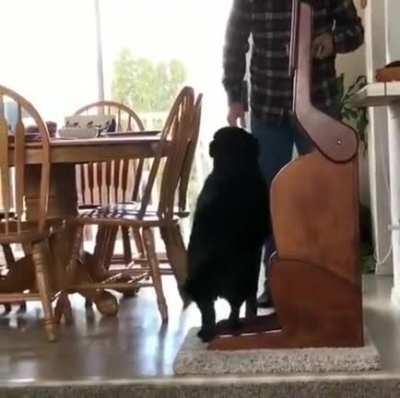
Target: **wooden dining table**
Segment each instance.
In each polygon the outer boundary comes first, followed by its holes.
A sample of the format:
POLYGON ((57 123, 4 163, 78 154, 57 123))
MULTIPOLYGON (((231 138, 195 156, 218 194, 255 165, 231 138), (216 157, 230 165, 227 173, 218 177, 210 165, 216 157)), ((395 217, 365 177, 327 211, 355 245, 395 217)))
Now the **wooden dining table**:
MULTIPOLYGON (((66 139, 52 138, 50 148, 51 170, 49 201, 47 218, 67 220, 78 215, 78 198, 76 184, 75 165, 81 163, 100 162, 112 160, 148 158, 154 157, 160 146, 160 135, 153 132, 148 134, 143 133, 137 134, 128 134, 124 136, 94 138, 90 139, 66 139)), ((81 266, 79 275, 69 275, 69 267, 75 233, 75 227, 67 223, 61 232, 55 234, 50 238, 49 247, 52 260, 50 269, 51 283, 54 291, 68 290, 68 285, 76 283, 72 278, 80 278, 80 282, 91 280, 95 277, 91 274, 90 267, 81 266)), ((28 166, 25 174, 27 219, 34 219, 38 207, 40 174, 41 142, 26 142, 26 162, 28 166)), ((79 291, 83 296, 94 301, 99 311, 107 315, 115 314, 118 309, 118 303, 114 296, 109 293, 101 295, 94 291, 79 291)), ((9 144, 10 159, 13 159, 13 143, 9 144)), ((89 253, 85 253, 87 258, 94 262, 89 253)))

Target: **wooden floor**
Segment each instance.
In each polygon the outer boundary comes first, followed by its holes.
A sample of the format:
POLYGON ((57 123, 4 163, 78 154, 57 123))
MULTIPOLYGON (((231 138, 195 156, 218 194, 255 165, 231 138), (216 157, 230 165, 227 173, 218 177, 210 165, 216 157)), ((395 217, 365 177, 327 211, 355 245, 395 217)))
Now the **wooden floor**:
MULTIPOLYGON (((0 384, 41 383, 54 382, 67 384, 72 381, 99 382, 108 381, 133 380, 145 378, 170 379, 173 374, 172 363, 188 328, 199 325, 200 317, 194 305, 182 313, 180 301, 175 293, 174 282, 170 277, 165 277, 165 285, 168 295, 170 321, 167 327, 161 326, 154 295, 151 289, 144 289, 134 298, 121 300, 121 309, 118 317, 112 318, 101 317, 97 311, 85 311, 83 300, 78 295, 73 299, 74 322, 72 326, 61 326, 58 343, 48 343, 40 324, 41 310, 37 305, 29 304, 27 314, 19 315, 14 311, 9 315, 0 317, 0 384)), ((371 336, 382 355, 384 372, 400 376, 400 313, 392 308, 389 300, 392 279, 388 277, 378 277, 370 276, 365 279, 364 287, 365 295, 365 318, 371 336)), ((227 313, 227 305, 221 300, 217 307, 219 318, 227 313)))

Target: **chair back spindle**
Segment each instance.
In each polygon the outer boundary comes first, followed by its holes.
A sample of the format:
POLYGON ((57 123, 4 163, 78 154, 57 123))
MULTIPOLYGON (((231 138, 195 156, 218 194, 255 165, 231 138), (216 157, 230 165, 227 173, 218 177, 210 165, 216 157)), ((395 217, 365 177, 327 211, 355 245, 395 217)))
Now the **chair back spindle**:
MULTIPOLYGON (((115 160, 104 162, 81 165, 76 165, 78 195, 81 206, 91 207, 102 205, 112 204, 119 201, 124 202, 132 199, 137 200, 142 182, 142 176, 145 159, 127 160, 115 160)), ((76 111, 74 115, 79 115, 83 114, 90 115, 113 115, 115 122, 115 132, 136 132, 144 131, 144 124, 134 110, 123 104, 113 101, 98 101, 85 106, 76 111)))
POLYGON ((4 86, 0 86, 0 156, 1 204, 3 215, 1 220, 0 239, 7 240, 7 236, 12 240, 22 233, 22 225, 25 220, 25 190, 26 144, 26 129, 24 123, 24 117, 30 117, 29 123, 34 123, 38 130, 42 146, 40 169, 41 173, 40 182, 40 194, 36 219, 38 232, 42 232, 45 226, 49 191, 50 167, 50 145, 48 129, 38 112, 31 103, 15 92, 4 86), (11 123, 7 120, 5 108, 5 104, 16 104, 17 120, 13 133, 10 127, 11 123), (9 145, 14 145, 14 156, 10 158, 9 145))
POLYGON ((154 157, 146 185, 141 202, 141 207, 139 213, 139 217, 143 217, 149 204, 151 196, 157 176, 160 172, 161 162, 166 152, 168 152, 162 173, 158 211, 159 216, 165 218, 173 216, 173 202, 175 191, 178 183, 187 142, 187 136, 191 131, 191 119, 193 114, 194 92, 191 87, 184 87, 178 95, 170 111, 161 134, 160 143, 156 156, 154 157))
POLYGON ((179 210, 183 212, 186 211, 187 194, 192 167, 198 142, 200 129, 202 107, 202 103, 203 95, 199 94, 197 98, 194 106, 193 119, 193 129, 191 138, 189 139, 188 146, 186 151, 180 179, 179 184, 179 191, 178 206, 179 210))

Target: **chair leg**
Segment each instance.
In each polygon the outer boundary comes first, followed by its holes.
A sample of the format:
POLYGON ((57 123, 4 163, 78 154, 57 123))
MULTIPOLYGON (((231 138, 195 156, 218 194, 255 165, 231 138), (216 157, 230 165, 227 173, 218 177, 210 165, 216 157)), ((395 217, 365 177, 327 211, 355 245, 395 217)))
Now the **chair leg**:
POLYGON ((165 245, 168 259, 177 282, 178 288, 181 296, 185 303, 186 299, 182 288, 186 280, 187 276, 187 254, 179 226, 179 225, 170 226, 161 228, 161 235, 165 245))
POLYGON ((48 340, 52 342, 56 340, 56 323, 51 302, 51 289, 48 276, 48 264, 45 252, 45 247, 44 242, 37 242, 32 245, 32 256, 35 269, 37 285, 43 308, 45 328, 47 334, 48 340))
POLYGON ((80 254, 81 249, 83 240, 84 233, 84 229, 83 225, 76 225, 71 250, 71 254, 66 270, 66 279, 64 289, 61 294, 57 301, 55 308, 55 320, 58 325, 61 321, 62 317, 64 317, 66 324, 71 324, 73 321, 72 309, 70 301, 68 295, 68 289, 75 281, 78 270, 78 266, 80 254))
POLYGON ((154 237, 150 228, 143 228, 143 240, 150 268, 151 268, 152 277, 156 293, 159 310, 162 318, 163 323, 168 321, 168 310, 162 286, 161 274, 160 273, 159 265, 155 248, 154 237))
POLYGON ((106 238, 104 244, 105 247, 104 258, 99 260, 103 260, 103 269, 107 271, 110 267, 113 255, 115 249, 115 245, 118 231, 118 227, 107 227, 106 236, 106 238))
POLYGON ((141 258, 143 258, 145 257, 143 241, 142 242, 142 237, 139 230, 137 229, 133 229, 132 231, 135 244, 137 251, 141 258))
POLYGON ((127 266, 131 263, 132 259, 132 254, 130 240, 129 232, 129 228, 127 227, 122 227, 122 233, 123 249, 124 261, 126 266, 127 266))
MULTIPOLYGON (((80 251, 83 246, 83 241, 87 239, 86 231, 89 230, 92 234, 92 230, 91 226, 87 226, 81 225, 77 225, 75 232, 74 239, 70 261, 68 265, 69 277, 70 284, 73 284, 77 275, 80 261, 80 251)), ((91 309, 93 305, 93 301, 89 298, 85 297, 85 309, 91 309)), ((95 246, 95 250, 98 248, 95 246)))
POLYGON ((56 323, 58 324, 62 321, 61 320, 63 316, 66 324, 72 324, 73 322, 73 317, 71 304, 68 295, 68 293, 63 292, 58 299, 56 304, 55 311, 54 311, 56 323))
POLYGON ((7 266, 9 266, 15 263, 15 259, 10 245, 8 244, 2 244, 3 251, 7 266))
MULTIPOLYGON (((118 227, 114 226, 99 226, 96 238, 94 255, 99 265, 99 269, 101 269, 103 274, 110 268, 112 256, 113 256, 115 243, 118 230, 118 227)), ((98 279, 102 279, 103 275, 98 275, 98 279)))
POLYGON ((30 245, 26 244, 22 244, 22 248, 25 255, 27 256, 32 254, 32 249, 30 245))

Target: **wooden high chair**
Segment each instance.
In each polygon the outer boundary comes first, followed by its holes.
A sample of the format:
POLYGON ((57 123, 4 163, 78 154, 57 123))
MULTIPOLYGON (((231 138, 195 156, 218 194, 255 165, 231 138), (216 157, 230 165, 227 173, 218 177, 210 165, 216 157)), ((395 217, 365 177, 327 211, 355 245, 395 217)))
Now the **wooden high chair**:
POLYGON ((236 336, 220 322, 219 326, 219 336, 209 344, 209 349, 224 350, 267 348, 348 347, 355 347, 364 345, 363 334, 362 299, 359 247, 358 141, 355 133, 351 128, 316 109, 311 102, 311 75, 312 9, 308 3, 294 0, 291 55, 291 71, 294 76, 294 114, 299 127, 314 142, 315 150, 311 153, 301 157, 284 167, 274 180, 271 189, 271 210, 273 229, 277 250, 272 259, 269 275, 276 314, 244 322, 244 327, 239 331, 243 335, 236 336))

